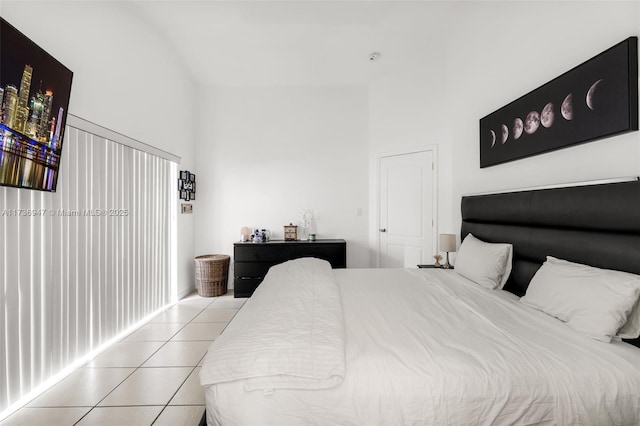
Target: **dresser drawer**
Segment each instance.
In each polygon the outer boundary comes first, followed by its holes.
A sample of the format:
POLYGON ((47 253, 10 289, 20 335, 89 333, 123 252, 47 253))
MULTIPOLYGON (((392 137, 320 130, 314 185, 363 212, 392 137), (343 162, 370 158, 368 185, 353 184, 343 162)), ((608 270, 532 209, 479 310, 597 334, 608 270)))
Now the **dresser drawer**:
POLYGON ((262 281, 262 278, 240 278, 236 277, 234 280, 234 297, 239 298, 250 297, 262 281))
POLYGON ((256 243, 252 244, 247 244, 240 246, 236 246, 234 249, 234 259, 236 262, 241 261, 264 261, 279 262, 280 263, 288 260, 288 252, 287 247, 280 247, 276 245, 270 245, 263 243, 256 243))
POLYGON ((235 297, 250 297, 266 275, 270 267, 292 259, 307 257, 314 257, 329 261, 333 268, 346 268, 346 241, 339 239, 313 241, 289 241, 277 240, 264 243, 239 242, 234 244, 234 287, 235 297))
POLYGON ((345 246, 324 244, 325 245, 308 245, 306 246, 302 245, 296 248, 292 253, 291 258, 298 258, 313 257, 328 261, 331 264, 332 268, 345 268, 346 266, 345 246))
POLYGON ((281 262, 249 262, 236 261, 234 264, 234 277, 258 277, 263 278, 266 274, 270 267, 281 262))

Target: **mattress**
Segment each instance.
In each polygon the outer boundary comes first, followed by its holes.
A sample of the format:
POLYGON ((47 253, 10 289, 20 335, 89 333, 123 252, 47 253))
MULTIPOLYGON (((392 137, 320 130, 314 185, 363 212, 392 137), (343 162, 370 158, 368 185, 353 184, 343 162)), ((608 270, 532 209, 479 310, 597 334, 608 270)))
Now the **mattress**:
MULTIPOLYGON (((321 333, 336 333, 333 338, 324 335, 320 350, 304 345, 304 339, 287 349, 279 348, 284 358, 294 363, 293 376, 306 374, 300 369, 301 361, 285 352, 301 350, 305 357, 320 357, 311 363, 318 380, 314 385, 283 385, 278 370, 268 371, 277 384, 258 386, 241 373, 255 365, 256 360, 244 360, 250 367, 243 366, 232 356, 234 336, 245 332, 271 312, 270 328, 280 322, 280 339, 291 330, 301 337, 294 310, 281 315, 279 310, 296 305, 292 298, 279 302, 272 297, 293 294, 301 278, 265 280, 221 336, 222 343, 214 342, 203 363, 201 381, 205 388, 208 424, 240 425, 335 424, 351 425, 430 424, 640 424, 640 350, 623 342, 602 343, 575 333, 558 320, 522 305, 517 297, 505 291, 484 289, 450 270, 424 269, 344 269, 332 271, 329 284, 301 290, 307 313, 331 308, 319 320, 309 317, 313 335, 317 334, 317 321, 322 322, 321 333), (337 303, 332 292, 318 295, 323 301, 310 303, 311 294, 334 284, 338 294, 337 303), (327 326, 336 316, 339 324, 327 326), (218 344, 229 349, 225 356, 218 344)), ((256 347, 268 347, 270 342, 259 335, 246 338, 243 345, 255 338, 256 347)), ((273 364, 283 363, 275 351, 273 364)))

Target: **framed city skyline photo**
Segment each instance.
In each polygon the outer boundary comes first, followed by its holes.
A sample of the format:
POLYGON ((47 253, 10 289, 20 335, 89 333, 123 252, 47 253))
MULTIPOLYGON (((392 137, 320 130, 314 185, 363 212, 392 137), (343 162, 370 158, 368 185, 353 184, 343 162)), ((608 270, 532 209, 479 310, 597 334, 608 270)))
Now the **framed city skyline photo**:
POLYGON ((48 191, 55 191, 57 182, 73 74, 70 70, 2 18, 0 20, 0 185, 27 188, 48 191))
POLYGON ((480 141, 480 168, 487 167, 631 131, 638 130, 638 62, 637 37, 630 37, 596 56, 483 118, 479 121, 480 141))

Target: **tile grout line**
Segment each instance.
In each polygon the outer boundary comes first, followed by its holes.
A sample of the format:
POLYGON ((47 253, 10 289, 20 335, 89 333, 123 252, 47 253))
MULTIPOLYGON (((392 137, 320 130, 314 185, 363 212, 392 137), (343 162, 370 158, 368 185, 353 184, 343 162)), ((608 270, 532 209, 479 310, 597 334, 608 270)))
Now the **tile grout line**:
MULTIPOLYGON (((179 329, 166 340, 162 342, 165 342, 139 365, 139 366, 135 367, 131 367, 135 369, 126 378, 116 386, 101 399, 96 403, 90 412, 95 408, 99 406, 99 404, 103 401, 117 389, 128 378, 141 368, 150 368, 148 367, 143 367, 141 366, 145 363, 170 341, 174 336, 187 326, 191 322, 187 322, 179 329)), ((148 322, 148 323, 140 327, 141 328, 151 323, 152 322, 148 322)), ((120 342, 124 341, 124 339, 123 338, 120 342)), ((173 306, 177 306, 179 304, 177 304, 173 306)), ((157 342, 161 342, 163 341, 159 341, 157 342)), ((164 405, 168 405, 168 403, 164 405)), ((171 400, 170 398, 169 401, 171 400)))
MULTIPOLYGON (((99 406, 99 404, 103 401, 130 377, 137 371, 142 368, 152 368, 150 367, 141 367, 147 362, 174 337, 189 324, 194 320, 192 319, 186 323, 166 340, 165 340, 163 344, 148 357, 137 367, 121 382, 116 386, 101 399, 81 418, 73 425, 75 426, 86 416, 99 406)), ((180 389, 186 382, 197 366, 197 364, 187 375, 185 379, 176 390, 172 396, 168 400, 166 404, 158 405, 163 407, 151 423, 152 426, 157 421, 160 416, 166 409, 171 401, 180 389)), ((194 318, 201 314, 205 309, 213 303, 213 302, 202 308, 194 318)), ((130 407, 145 406, 150 406, 148 405, 134 405, 130 407)), ((152 323, 152 320, 139 328, 152 323)), ((172 308, 180 305, 178 301, 172 308)), ((164 311, 158 315, 162 315, 165 311, 164 311)), ((125 341, 126 337, 120 341, 125 341)), ((198 362, 200 362, 201 358, 198 362)))
MULTIPOLYGON (((110 391, 102 398, 95 403, 88 412, 83 415, 74 425, 74 426, 81 422, 86 416, 99 406, 100 403, 104 400, 110 395, 129 378, 137 371, 141 368, 142 365, 146 362, 154 355, 163 347, 165 346, 168 341, 168 339, 150 355, 137 367, 110 367, 113 368, 133 368, 133 371, 128 375, 110 391)), ((125 341, 126 337, 118 342, 119 343, 125 341)), ((140 327, 141 328, 150 323, 148 323, 140 327)), ((183 327, 175 333, 181 331, 183 327)), ((88 368, 86 365, 82 368, 88 368)))
MULTIPOLYGON (((105 353, 108 348, 74 371, 85 369, 131 368, 133 370, 117 384, 103 397, 93 405, 70 405, 35 407, 28 407, 35 399, 28 402, 8 418, 5 422, 25 408, 89 408, 89 410, 73 423, 74 426, 78 424, 97 408, 107 398, 136 372, 144 368, 191 368, 185 378, 176 389, 165 404, 126 405, 122 407, 161 407, 159 412, 151 423, 152 426, 169 407, 202 407, 202 404, 179 404, 172 406, 170 404, 195 371, 203 366, 200 365, 206 356, 208 350, 200 357, 195 366, 173 366, 143 367, 143 365, 151 359, 186 327, 191 324, 226 324, 213 340, 214 340, 222 333, 244 305, 245 301, 239 305, 235 304, 231 306, 211 309, 224 309, 235 310, 234 314, 228 321, 193 321, 199 316, 222 299, 225 295, 216 297, 210 302, 205 305, 196 304, 192 306, 189 300, 178 301, 170 307, 161 312, 157 316, 163 315, 169 310, 180 306, 193 307, 197 314, 185 323, 165 340, 133 340, 129 342, 163 342, 160 346, 156 349, 136 367, 121 367, 117 366, 97 367, 88 365, 99 356, 105 353)), ((154 323, 152 319, 116 343, 124 342, 127 338, 147 325, 152 324, 183 323, 179 321, 163 321, 154 323)), ((213 341, 208 339, 177 340, 172 342, 190 342, 213 341)), ((112 408, 121 406, 104 406, 112 408)), ((206 400, 204 405, 206 410, 206 400)))
POLYGON ((151 424, 155 423, 161 414, 169 405, 172 399, 174 398, 181 388, 186 382, 197 367, 196 365, 189 373, 184 380, 169 399, 167 403, 158 415, 153 421, 151 424))

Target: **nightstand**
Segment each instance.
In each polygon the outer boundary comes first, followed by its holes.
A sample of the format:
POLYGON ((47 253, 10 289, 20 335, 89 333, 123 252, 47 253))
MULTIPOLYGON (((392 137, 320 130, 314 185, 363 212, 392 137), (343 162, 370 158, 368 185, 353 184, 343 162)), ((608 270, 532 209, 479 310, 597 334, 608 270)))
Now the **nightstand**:
POLYGON ((439 269, 452 270, 455 268, 452 266, 449 268, 447 268, 437 267, 432 264, 420 264, 416 267, 423 269, 423 268, 430 269, 439 269))

